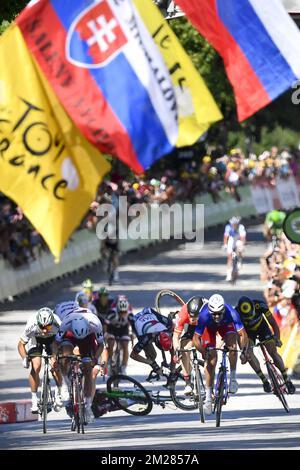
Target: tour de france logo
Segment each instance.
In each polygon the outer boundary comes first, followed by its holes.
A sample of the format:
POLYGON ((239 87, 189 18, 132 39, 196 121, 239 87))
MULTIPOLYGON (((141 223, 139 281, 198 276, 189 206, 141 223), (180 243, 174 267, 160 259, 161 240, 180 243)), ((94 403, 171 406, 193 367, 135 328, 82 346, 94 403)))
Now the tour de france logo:
POLYGON ((90 69, 102 67, 111 61, 122 49, 128 41, 118 19, 111 8, 108 0, 100 0, 97 4, 93 4, 81 12, 75 19, 71 25, 67 35, 66 48, 66 54, 69 61, 77 66, 90 69))

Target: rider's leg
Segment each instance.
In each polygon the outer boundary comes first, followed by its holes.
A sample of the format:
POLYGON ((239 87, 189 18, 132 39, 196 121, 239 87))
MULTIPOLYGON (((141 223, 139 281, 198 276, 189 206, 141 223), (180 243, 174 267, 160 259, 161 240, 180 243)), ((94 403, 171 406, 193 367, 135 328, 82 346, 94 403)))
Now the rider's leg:
POLYGON ((126 369, 128 363, 129 353, 129 347, 128 349, 129 343, 129 338, 127 339, 121 339, 122 357, 122 363, 121 368, 122 366, 122 371, 126 369))
POLYGON ((29 382, 31 390, 32 398, 32 409, 36 410, 38 401, 37 397, 37 393, 40 381, 39 376, 41 368, 41 357, 32 357, 31 360, 31 370, 29 376, 29 382))
MULTIPOLYGON (((187 352, 183 352, 181 357, 182 367, 183 376, 184 376, 186 383, 190 383, 191 379, 191 375, 192 365, 190 359, 190 354, 187 352)), ((185 348, 192 348, 193 344, 192 339, 186 338, 181 340, 180 344, 180 348, 184 349, 185 348)))
POLYGON ((108 334, 110 335, 107 335, 107 342, 108 360, 108 364, 110 364, 112 359, 115 342, 115 338, 112 334, 108 334))
POLYGON ((236 351, 237 347, 237 334, 234 332, 229 332, 223 338, 226 345, 229 349, 230 350, 229 354, 230 372, 230 382, 229 389, 230 393, 236 393, 238 389, 238 384, 236 378, 236 374, 237 358, 238 356, 236 351))
MULTIPOLYGON (((64 401, 68 401, 69 399, 69 386, 70 382, 68 377, 70 366, 70 361, 66 358, 61 360, 60 365, 61 363, 62 381, 62 387, 61 392, 62 400, 64 401)), ((63 356, 72 355, 74 346, 71 344, 63 344, 62 349, 62 354, 63 356)))
POLYGON ((227 243, 227 271, 226 280, 229 281, 231 280, 232 262, 233 241, 233 240, 232 236, 231 238, 230 236, 227 243))
POLYGON ((205 413, 209 415, 212 411, 212 394, 214 382, 215 370, 217 362, 217 352, 213 350, 207 353, 207 357, 206 358, 204 371, 205 375, 206 389, 206 396, 204 408, 205 413))
POLYGON ((271 392, 271 387, 269 382, 266 376, 263 374, 259 361, 255 355, 253 351, 254 341, 249 336, 248 360, 249 364, 260 379, 262 381, 263 387, 265 392, 271 392))

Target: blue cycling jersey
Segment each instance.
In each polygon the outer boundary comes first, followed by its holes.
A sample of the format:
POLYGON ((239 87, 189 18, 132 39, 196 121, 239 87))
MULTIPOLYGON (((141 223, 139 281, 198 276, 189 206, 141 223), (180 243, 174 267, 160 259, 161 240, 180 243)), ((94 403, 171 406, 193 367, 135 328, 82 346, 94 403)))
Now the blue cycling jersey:
POLYGON ((238 226, 236 230, 231 224, 227 224, 225 227, 225 232, 224 230, 225 235, 227 235, 234 238, 237 238, 245 235, 245 229, 244 225, 240 224, 238 226))
POLYGON ((229 304, 225 304, 225 312, 223 318, 221 322, 217 323, 213 320, 211 313, 209 311, 208 304, 205 304, 202 308, 200 312, 197 325, 194 332, 202 336, 204 331, 205 327, 211 328, 211 327, 215 328, 221 326, 227 325, 233 323, 237 331, 238 331, 244 328, 243 324, 237 311, 229 304))

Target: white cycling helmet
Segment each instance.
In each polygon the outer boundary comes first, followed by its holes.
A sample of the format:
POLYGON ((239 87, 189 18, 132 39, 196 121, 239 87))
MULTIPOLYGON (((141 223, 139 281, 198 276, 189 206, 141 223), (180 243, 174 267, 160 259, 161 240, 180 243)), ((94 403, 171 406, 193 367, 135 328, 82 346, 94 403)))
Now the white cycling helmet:
POLYGON ((52 325, 54 321, 54 316, 53 312, 50 308, 46 307, 42 307, 44 308, 39 309, 37 313, 36 319, 39 326, 41 327, 45 327, 49 325, 52 325))
POLYGON ((233 216, 229 221, 231 225, 238 225, 240 222, 241 218, 238 216, 233 216))
POLYGON ((81 316, 77 316, 79 317, 76 317, 72 320, 71 329, 74 335, 77 339, 83 339, 88 335, 89 331, 89 325, 88 320, 81 316))
POLYGON ((127 312, 129 308, 129 303, 127 299, 126 298, 122 298, 118 300, 117 307, 117 311, 120 312, 127 312))
POLYGON ((222 320, 225 312, 225 302, 223 297, 219 294, 214 294, 209 298, 208 305, 209 312, 210 312, 215 322, 218 323, 222 320))

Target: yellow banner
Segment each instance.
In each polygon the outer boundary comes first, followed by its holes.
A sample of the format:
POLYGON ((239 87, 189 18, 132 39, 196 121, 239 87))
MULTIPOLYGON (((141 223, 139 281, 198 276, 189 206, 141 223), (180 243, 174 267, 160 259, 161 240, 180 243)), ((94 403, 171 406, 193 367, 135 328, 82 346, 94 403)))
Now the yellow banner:
POLYGON ((95 195, 97 188, 103 177, 110 169, 110 165, 96 148, 87 142, 67 115, 30 54, 18 27, 13 25, 0 37, 0 190, 16 202, 22 209, 25 215, 44 238, 54 256, 58 257, 72 232, 77 228, 95 195))
POLYGON ((297 322, 293 327, 285 327, 281 330, 281 334, 282 346, 279 351, 287 368, 292 368, 295 366, 297 359, 300 354, 300 326, 297 322))
POLYGON ((214 99, 201 76, 195 68, 191 60, 184 50, 176 36, 152 0, 133 0, 144 22, 154 39, 160 51, 169 70, 176 91, 179 116, 179 134, 176 146, 179 147, 193 145, 208 129, 213 123, 222 119, 223 117, 214 99))

